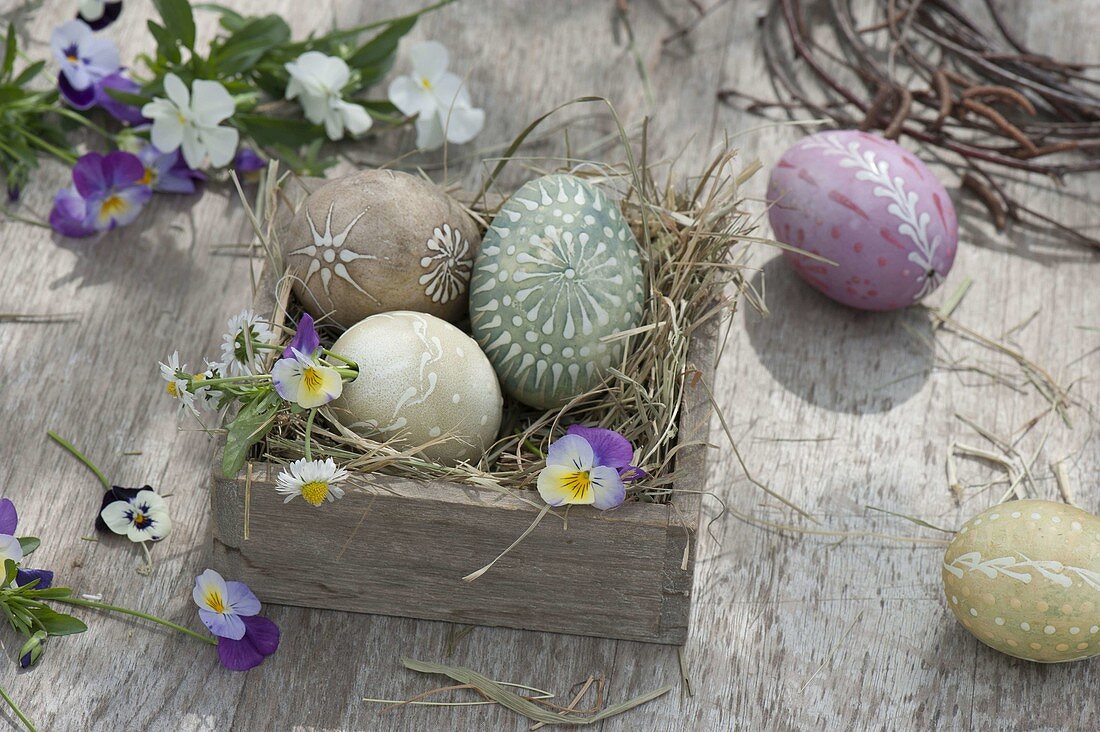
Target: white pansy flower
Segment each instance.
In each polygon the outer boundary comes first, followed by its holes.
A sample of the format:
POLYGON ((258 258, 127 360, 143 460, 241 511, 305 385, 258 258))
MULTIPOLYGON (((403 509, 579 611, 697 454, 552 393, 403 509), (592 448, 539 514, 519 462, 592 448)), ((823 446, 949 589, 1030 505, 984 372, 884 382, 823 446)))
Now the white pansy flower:
POLYGON ((284 504, 299 496, 310 505, 319 506, 326 500, 330 502, 343 497, 344 491, 335 484, 348 478, 347 470, 337 467, 332 459, 328 457, 325 461, 300 459, 290 464, 279 473, 277 492, 285 497, 284 504))
POLYGON ((209 166, 224 167, 233 159, 239 139, 239 133, 235 128, 219 125, 234 114, 235 102, 223 85, 215 81, 196 79, 190 91, 177 75, 168 72, 164 80, 164 86, 168 99, 157 97, 142 107, 142 114, 152 120, 151 141, 158 150, 168 153, 182 147, 183 159, 193 170, 209 166))
POLYGON ((113 533, 127 536, 132 542, 159 541, 170 533, 172 524, 167 503, 164 498, 154 491, 146 489, 138 492, 131 498, 112 502, 102 509, 100 515, 104 522, 113 533))
POLYGON ((165 389, 168 394, 179 402, 181 411, 188 409, 197 413, 194 405, 195 395, 188 390, 188 381, 178 377, 177 372, 181 370, 186 370, 186 366, 180 366, 178 351, 172 354, 166 361, 158 364, 162 378, 167 382, 165 389))
POLYGON ((323 124, 328 137, 335 141, 343 138, 346 131, 356 136, 369 130, 373 121, 364 107, 342 100, 342 90, 350 79, 350 70, 346 63, 340 58, 309 50, 292 62, 286 63, 285 67, 291 77, 286 90, 286 99, 298 99, 308 120, 316 124, 323 124))
POLYGON ((434 149, 440 147, 445 140, 454 144, 462 144, 470 141, 480 132, 484 124, 485 111, 473 107, 469 93, 458 76, 447 71, 449 56, 445 46, 433 40, 417 44, 410 49, 413 70, 411 75, 398 77, 391 82, 388 92, 389 100, 406 116, 416 116, 417 146, 422 149, 434 149))
POLYGON ((274 341, 274 333, 268 324, 261 321, 255 313, 246 309, 228 321, 221 348, 223 359, 217 366, 219 371, 224 375, 238 376, 262 373, 263 351, 255 347, 256 343, 269 344, 274 341))

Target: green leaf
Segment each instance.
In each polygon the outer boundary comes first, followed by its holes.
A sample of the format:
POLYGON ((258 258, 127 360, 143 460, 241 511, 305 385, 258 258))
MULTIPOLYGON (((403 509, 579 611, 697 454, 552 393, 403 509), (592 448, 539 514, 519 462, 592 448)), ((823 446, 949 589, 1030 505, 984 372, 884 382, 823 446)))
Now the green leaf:
POLYGON ((32 615, 50 636, 59 636, 77 634, 87 631, 87 626, 80 620, 70 615, 56 612, 48 608, 41 608, 32 611, 32 615))
POLYGON ((177 64, 181 62, 182 57, 178 45, 178 41, 168 30, 151 20, 147 20, 147 26, 157 43, 157 51, 158 55, 170 63, 177 64))
POLYGON ((416 23, 418 16, 408 16, 394 21, 384 30, 360 47, 347 61, 348 65, 354 69, 360 69, 382 64, 393 57, 397 49, 400 39, 410 31, 416 23))
POLYGON ((12 83, 17 86, 24 86, 28 82, 34 79, 44 68, 46 63, 43 59, 28 66, 14 79, 12 83))
POLYGON ((274 15, 269 15, 261 17, 250 18, 217 47, 211 50, 210 62, 215 68, 224 71, 226 75, 245 72, 253 68, 266 53, 287 43, 291 35, 291 29, 281 17, 274 15))
POLYGON ((308 144, 324 134, 321 127, 302 119, 281 118, 249 113, 239 113, 233 116, 233 122, 248 136, 261 146, 271 146, 282 145, 293 148, 308 144))
POLYGON ((274 392, 270 392, 245 405, 234 420, 229 424, 226 442, 222 457, 222 473, 227 477, 233 477, 237 475, 246 462, 249 449, 263 438, 272 427, 280 398, 274 392))
POLYGON ((246 21, 245 17, 236 11, 223 5, 216 3, 197 3, 192 6, 195 9, 207 10, 220 14, 220 24, 228 31, 233 32, 240 28, 246 21))
POLYGON ((7 558, 4 563, 5 573, 4 582, 0 587, 8 587, 16 577, 18 569, 18 567, 15 561, 7 558))
POLYGON ((5 51, 3 61, 2 70, 0 70, 0 77, 7 79, 11 76, 18 48, 14 23, 9 23, 7 33, 5 44, 5 51))
POLYGON ((192 9, 188 0, 154 0, 154 4, 164 23, 164 27, 189 50, 193 48, 195 43, 196 29, 192 9))
POLYGON ((40 546, 40 539, 36 537, 20 537, 18 541, 23 552, 24 556, 30 555, 32 553, 40 546))

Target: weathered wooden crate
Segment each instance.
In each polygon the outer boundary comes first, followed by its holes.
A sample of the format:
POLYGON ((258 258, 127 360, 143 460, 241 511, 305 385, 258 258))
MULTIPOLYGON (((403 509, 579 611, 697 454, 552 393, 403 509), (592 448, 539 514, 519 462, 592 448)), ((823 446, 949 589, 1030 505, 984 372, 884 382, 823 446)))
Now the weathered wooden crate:
MULTIPOLYGON (((700 380, 713 380, 717 327, 709 327, 690 344, 686 394, 680 424, 680 441, 690 444, 676 454, 680 490, 670 504, 629 502, 608 512, 577 506, 570 513, 567 531, 557 520, 547 519, 482 577, 469 584, 460 578, 490 561, 529 527, 538 510, 527 503, 496 491, 443 481, 419 481, 373 473, 353 476, 352 488, 340 502, 319 510, 300 501, 285 504, 274 488, 281 466, 253 461, 238 476, 221 475, 221 445, 215 450, 211 499, 215 567, 226 576, 246 582, 265 602, 291 605, 683 645, 688 634, 696 537, 706 470, 706 448, 711 410, 708 394, 700 380)), ((287 295, 268 266, 256 294, 255 311, 281 323, 287 295)))

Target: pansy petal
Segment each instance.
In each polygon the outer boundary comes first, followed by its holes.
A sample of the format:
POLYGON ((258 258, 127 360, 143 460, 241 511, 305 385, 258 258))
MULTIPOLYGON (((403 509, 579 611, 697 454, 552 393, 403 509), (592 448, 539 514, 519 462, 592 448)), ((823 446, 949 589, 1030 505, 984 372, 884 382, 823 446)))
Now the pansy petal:
POLYGON ((434 111, 426 116, 422 115, 417 118, 415 125, 417 132, 416 144, 419 149, 427 151, 436 149, 442 146, 445 139, 441 117, 439 111, 434 111))
POLYGON ((414 72, 418 75, 434 82, 439 76, 445 72, 449 64, 449 55, 447 50, 441 43, 434 41, 425 41, 416 44, 410 50, 410 55, 414 72))
POLYGON ((79 89, 73 84, 68 75, 64 71, 59 74, 58 81, 59 90, 61 95, 69 105, 79 110, 87 110, 96 103, 97 95, 97 89, 95 85, 91 84, 79 89))
POLYGON ((600 466, 593 469, 590 474, 593 497, 592 505, 596 508, 602 510, 607 510, 618 506, 625 500, 625 486, 618 472, 615 468, 607 466, 600 466))
POLYGON ((253 592, 244 583, 235 581, 226 581, 228 603, 234 613, 243 616, 252 616, 257 614, 261 608, 260 602, 253 592))
POLYGON ((618 432, 609 429, 590 427, 578 424, 568 427, 567 434, 579 435, 590 443, 593 449, 595 464, 609 466, 619 469, 627 467, 633 457, 634 451, 630 442, 618 432))
POLYGON ((235 103, 232 97, 223 85, 216 81, 198 79, 193 82, 192 88, 194 93, 192 109, 196 123, 200 125, 214 125, 231 116, 235 110, 235 103))
POLYGON ((279 645, 281 633, 275 622, 265 617, 255 616, 247 616, 242 619, 246 627, 246 637, 257 651, 264 656, 273 655, 277 650, 279 645))
POLYGON ((448 141, 454 144, 464 144, 474 139, 481 131, 484 125, 485 115, 484 110, 463 106, 456 106, 450 110, 443 113, 443 122, 445 129, 445 134, 448 141))
POLYGON ((126 535, 132 526, 132 508, 129 502, 123 501, 116 501, 109 504, 101 510, 100 516, 109 529, 116 534, 126 535))
POLYGON ((0 566, 9 559, 17 563, 22 561, 24 555, 21 546, 18 541, 14 536, 6 535, 0 535, 0 566))
POLYGON ((33 588, 37 590, 47 589, 52 586, 54 575, 52 571, 40 569, 18 569, 14 585, 21 587, 29 584, 37 580, 39 583, 33 588))
POLYGON ((182 145, 184 127, 176 116, 158 116, 156 102, 145 105, 142 109, 142 115, 155 119, 151 132, 151 141, 156 148, 169 152, 177 150, 182 145))
POLYGON ((567 434, 550 444, 547 454, 546 461, 548 466, 564 466, 574 470, 588 470, 594 466, 594 450, 588 441, 578 435, 567 434))
POLYGON ((220 637, 218 641, 217 650, 220 661, 224 667, 234 671, 247 671, 260 665, 263 661, 264 657, 247 637, 237 640, 220 637))
MULTIPOLYGON (((167 73, 164 79, 164 89, 168 99, 181 109, 190 109, 190 93, 185 83, 181 80, 179 76, 173 73, 167 73)), ((166 149, 158 145, 159 149, 166 149)))
POLYGON ((206 569, 203 573, 197 576, 193 590, 193 600, 199 607, 213 610, 208 601, 208 597, 212 594, 224 599, 228 593, 225 581, 219 573, 212 569, 206 569))
POLYGON ((304 375, 300 383, 296 401, 302 408, 309 409, 322 406, 341 396, 343 382, 339 373, 334 368, 319 365, 311 367, 313 372, 312 376, 317 382, 316 388, 310 388, 310 379, 304 375))
POLYGON ((115 151, 106 155, 102 160, 103 177, 109 187, 119 187, 132 185, 144 177, 145 169, 140 159, 132 153, 124 151, 115 151))
POLYGON ((360 105, 340 101, 339 109, 343 119, 343 123, 349 133, 353 135, 359 135, 364 133, 371 128, 373 121, 366 109, 360 105))
POLYGON ((245 627, 241 618, 234 614, 219 613, 201 607, 198 612, 202 622, 214 635, 235 640, 241 639, 245 633, 245 627))
POLYGON ((5 535, 13 535, 17 529, 18 521, 18 516, 16 508, 13 502, 9 498, 0 499, 0 534, 5 535))
POLYGON ((72 175, 73 181, 78 193, 86 199, 90 199, 105 194, 109 189, 109 185, 105 177, 103 165, 103 156, 98 153, 91 152, 81 156, 73 166, 72 175))
POLYGON ((551 465, 540 471, 537 480, 537 488, 540 495, 545 502, 552 506, 560 506, 572 501, 573 493, 567 486, 567 479, 575 473, 574 469, 563 466, 551 465))
POLYGON ((302 368, 296 359, 292 357, 279 359, 272 368, 271 373, 273 385, 279 396, 288 401, 294 401, 297 396, 302 377, 302 368))
POLYGON ((207 127, 201 129, 201 143, 205 148, 208 155, 210 164, 214 167, 222 167, 232 162, 239 140, 239 131, 234 128, 223 126, 217 127, 207 127))
POLYGON ((295 334, 283 353, 283 358, 292 358, 294 350, 311 355, 320 347, 320 341, 313 318, 307 313, 303 313, 298 322, 295 334))
POLYGON ((110 39, 102 37, 93 37, 81 45, 82 61, 87 67, 95 81, 99 80, 118 71, 120 67, 120 59, 118 47, 110 39))
POLYGON ((403 76, 394 79, 389 85, 387 95, 389 101, 395 105, 401 113, 407 116, 413 116, 421 112, 426 105, 429 110, 434 110, 435 105, 429 93, 425 92, 411 77, 403 76))

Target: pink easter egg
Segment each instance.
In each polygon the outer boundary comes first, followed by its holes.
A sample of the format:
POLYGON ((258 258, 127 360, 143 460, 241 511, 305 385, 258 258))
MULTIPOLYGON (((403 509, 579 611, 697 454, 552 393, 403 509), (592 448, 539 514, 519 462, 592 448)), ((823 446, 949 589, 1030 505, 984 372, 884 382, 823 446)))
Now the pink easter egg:
POLYGON ((873 134, 849 130, 823 132, 807 137, 787 150, 772 170, 768 187, 769 217, 775 238, 791 246, 836 262, 837 267, 793 251, 783 251, 788 261, 806 281, 829 297, 850 306, 868 310, 890 310, 916 303, 939 286, 953 265, 959 232, 954 207, 942 184, 921 161, 894 142, 873 134))

